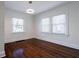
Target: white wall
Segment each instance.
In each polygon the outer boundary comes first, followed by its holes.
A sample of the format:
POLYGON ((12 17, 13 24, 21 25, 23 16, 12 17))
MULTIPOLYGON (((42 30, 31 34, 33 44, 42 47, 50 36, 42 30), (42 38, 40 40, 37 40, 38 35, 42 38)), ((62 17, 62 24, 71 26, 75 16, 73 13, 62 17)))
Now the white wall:
POLYGON ((1 57, 5 56, 4 45, 4 2, 0 2, 0 57, 1 57))
POLYGON ((34 37, 44 40, 51 42, 52 42, 63 45, 74 48, 79 49, 79 25, 78 27, 79 23, 79 2, 73 2, 69 4, 63 5, 56 8, 50 10, 46 12, 41 13, 34 16, 33 16, 23 13, 13 10, 7 9, 5 9, 5 16, 4 13, 4 3, 2 2, 0 2, 0 57, 4 56, 5 55, 4 50, 4 37, 5 39, 5 43, 16 41, 24 39, 32 38, 34 37), (42 18, 48 17, 52 18, 50 17, 60 14, 61 14, 64 13, 67 15, 67 19, 69 22, 67 26, 68 26, 69 34, 68 36, 63 35, 59 35, 46 33, 42 33, 39 31, 39 27, 40 21, 42 18), (19 18, 25 19, 24 20, 24 28, 25 32, 21 33, 12 33, 12 29, 11 18, 14 18, 12 17, 19 18), (5 33, 5 38, 4 36, 5 33))
POLYGON ((24 39, 22 40, 26 39, 31 38, 33 37, 33 33, 32 29, 33 25, 32 27, 33 22, 32 24, 32 18, 34 18, 30 15, 23 13, 13 10, 7 9, 6 7, 5 12, 5 43, 16 41, 24 39), (24 32, 22 33, 12 33, 12 25, 11 21, 12 23, 12 18, 19 18, 24 19, 24 32))
POLYGON ((70 2, 70 3, 60 6, 45 12, 38 14, 34 17, 36 17, 35 20, 36 25, 35 23, 36 31, 35 29, 36 33, 37 34, 35 34, 37 38, 51 42, 59 44, 70 47, 74 48, 79 49, 79 2, 70 2), (67 21, 70 21, 66 23, 69 25, 67 25, 69 33, 67 36, 63 35, 52 34, 46 33, 42 33, 39 31, 40 25, 39 27, 40 23, 40 20, 43 18, 48 17, 52 18, 50 17, 60 14, 62 14, 63 13, 67 15, 67 21))

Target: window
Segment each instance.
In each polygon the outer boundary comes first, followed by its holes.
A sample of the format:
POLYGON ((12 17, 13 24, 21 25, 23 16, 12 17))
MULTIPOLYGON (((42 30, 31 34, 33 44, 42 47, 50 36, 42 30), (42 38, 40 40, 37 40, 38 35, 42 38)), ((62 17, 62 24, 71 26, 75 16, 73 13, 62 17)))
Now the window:
POLYGON ((23 19, 12 18, 13 31, 14 32, 23 32, 24 31, 23 24, 24 24, 23 19))
POLYGON ((49 25, 50 27, 50 19, 48 18, 44 18, 46 19, 42 19, 41 23, 42 27, 41 25, 42 29, 42 32, 49 32, 50 30, 49 25))
POLYGON ((66 15, 63 14, 63 15, 54 16, 52 19, 52 31, 53 33, 62 34, 66 34, 66 15))

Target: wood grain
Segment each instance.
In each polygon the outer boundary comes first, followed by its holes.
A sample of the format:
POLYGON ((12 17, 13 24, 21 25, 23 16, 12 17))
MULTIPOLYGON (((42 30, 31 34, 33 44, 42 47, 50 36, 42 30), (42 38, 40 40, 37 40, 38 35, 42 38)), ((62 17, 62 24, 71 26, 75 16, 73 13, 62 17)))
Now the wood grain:
POLYGON ((79 56, 79 50, 67 47, 53 43, 52 43, 38 39, 34 38, 31 39, 19 41, 8 43, 5 44, 5 48, 6 58, 11 58, 12 56, 12 54, 14 50, 19 48, 23 48, 24 52, 25 59, 26 58, 78 58, 79 56))

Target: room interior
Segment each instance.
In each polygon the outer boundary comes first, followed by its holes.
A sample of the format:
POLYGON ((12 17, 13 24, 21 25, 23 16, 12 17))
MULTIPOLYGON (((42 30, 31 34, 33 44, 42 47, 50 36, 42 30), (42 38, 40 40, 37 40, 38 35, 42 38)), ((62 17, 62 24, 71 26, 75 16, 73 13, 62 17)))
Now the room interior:
POLYGON ((79 26, 78 28, 79 22, 79 1, 0 1, 0 57, 7 58, 79 58, 79 26))

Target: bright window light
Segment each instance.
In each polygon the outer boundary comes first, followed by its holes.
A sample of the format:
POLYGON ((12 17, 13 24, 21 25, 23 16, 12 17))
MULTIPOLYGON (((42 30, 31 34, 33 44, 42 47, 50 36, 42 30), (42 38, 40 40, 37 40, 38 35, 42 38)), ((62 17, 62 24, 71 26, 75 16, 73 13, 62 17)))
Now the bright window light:
POLYGON ((42 26, 41 25, 42 31, 43 32, 50 32, 50 27, 49 29, 50 25, 50 21, 49 18, 45 18, 41 20, 41 24, 42 26))
POLYGON ((61 34, 65 34, 66 32, 66 15, 63 14, 63 15, 54 16, 52 19, 52 32, 54 33, 56 33, 59 34, 57 33, 61 34))
POLYGON ((23 28, 24 22, 24 20, 22 19, 12 18, 13 31, 14 32, 23 32, 24 30, 24 26, 23 28))

